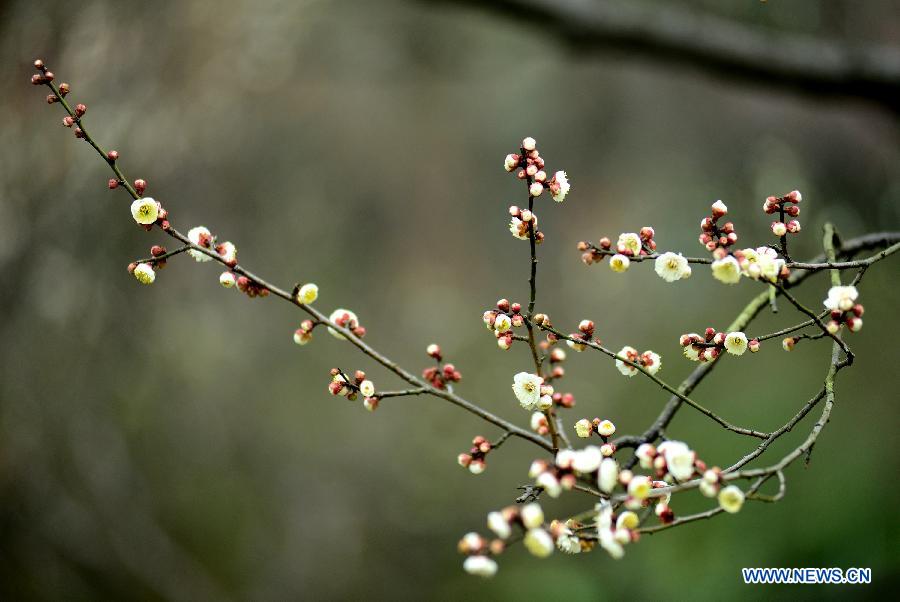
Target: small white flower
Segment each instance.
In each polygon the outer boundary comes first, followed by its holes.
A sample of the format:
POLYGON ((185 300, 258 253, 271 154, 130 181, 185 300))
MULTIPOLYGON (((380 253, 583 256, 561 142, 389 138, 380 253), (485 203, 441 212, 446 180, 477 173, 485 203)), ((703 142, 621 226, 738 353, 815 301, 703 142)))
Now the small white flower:
POLYGON ((785 235, 787 231, 787 228, 784 222, 778 221, 773 221, 771 227, 772 233, 777 237, 781 237, 785 235))
POLYGON ((486 463, 482 460, 474 460, 467 466, 470 473, 474 475, 478 475, 483 473, 486 467, 486 463))
POLYGON ((532 502, 522 507, 520 513, 523 524, 527 529, 531 529, 541 527, 544 522, 544 514, 540 505, 536 502, 532 502))
POLYGON ((733 514, 739 512, 744 502, 745 495, 741 489, 734 485, 729 485, 721 490, 718 495, 719 506, 725 511, 733 514))
POLYGON ((616 539, 612 530, 608 529, 602 529, 599 533, 600 546, 609 553, 612 558, 617 559, 621 559, 624 555, 624 548, 616 539))
POLYGON ((509 226, 509 230, 514 237, 521 240, 529 240, 528 225, 517 217, 512 217, 509 226))
POLYGON ((149 263, 140 263, 135 268, 133 272, 134 277, 141 283, 147 285, 152 284, 155 280, 155 273, 152 267, 149 263))
POLYGON ((145 225, 153 224, 157 221, 159 213, 159 205, 152 197, 144 197, 133 202, 131 206, 131 212, 134 219, 138 224, 145 225))
POLYGON ((740 279, 742 273, 739 263, 733 256, 729 255, 721 259, 714 261, 711 266, 713 276, 718 280, 726 284, 736 284, 740 279))
POLYGON ((626 256, 622 254, 615 254, 610 258, 609 265, 610 268, 613 272, 620 273, 627 271, 630 265, 630 259, 626 256))
POLYGON ((653 462, 656 455, 656 450, 652 444, 644 443, 639 446, 635 451, 635 455, 638 459, 642 468, 647 469, 652 468, 653 462))
POLYGON ((618 517, 616 523, 616 529, 618 530, 622 529, 633 530, 637 528, 640 522, 639 516, 635 512, 629 511, 624 511, 618 517))
POLYGON ((547 420, 545 415, 541 412, 537 411, 532 414, 530 422, 531 429, 536 432, 546 427, 547 427, 547 420))
POLYGON ((621 233, 618 239, 616 246, 618 253, 624 253, 629 250, 633 256, 639 255, 642 248, 642 242, 640 236, 636 233, 621 233))
MULTIPOLYGON (((776 252, 771 249, 767 249, 768 253, 760 254, 757 265, 759 269, 759 275, 755 278, 760 278, 772 282, 776 282, 785 263, 783 259, 777 257, 776 252)), ((756 270, 748 270, 748 272, 756 274, 756 270)))
POLYGON ((642 355, 643 364, 646 370, 652 375, 656 374, 661 369, 661 359, 660 355, 652 351, 647 351, 642 355))
POLYGON ((610 458, 604 458, 601 462, 599 468, 598 487, 605 493, 611 493, 618 483, 619 473, 618 465, 614 459, 610 458))
POLYGON ((593 428, 592 422, 587 419, 581 419, 577 421, 574 428, 578 437, 583 438, 590 438, 593 428))
MULTIPOLYGON (((205 226, 197 226, 189 230, 187 235, 190 241, 195 245, 207 248, 209 247, 212 239, 211 233, 205 226)), ((207 262, 212 260, 211 257, 195 249, 190 249, 187 253, 198 262, 207 262)))
POLYGON ((683 353, 685 357, 692 361, 699 361, 700 357, 700 352, 692 344, 684 347, 683 349, 683 353))
POLYGON ((694 467, 695 453, 684 442, 669 440, 660 445, 659 450, 663 454, 669 472, 676 481, 684 481, 690 479, 694 472, 694 467))
POLYGON ((536 484, 544 489, 545 493, 551 497, 556 498, 560 496, 562 491, 561 485, 555 476, 549 472, 543 472, 536 478, 536 484))
POLYGON ((464 562, 463 567, 466 572, 470 574, 482 577, 491 577, 496 574, 498 567, 497 563, 491 558, 483 555, 467 556, 464 562))
POLYGON ((724 342, 724 346, 727 352, 733 355, 739 356, 744 354, 748 347, 748 340, 746 336, 743 332, 732 332, 727 334, 724 342))
POLYGON ((848 311, 852 309, 858 296, 858 292, 855 286, 834 286, 829 289, 828 296, 823 303, 828 310, 848 311))
POLYGON ((657 257, 654 264, 656 273, 667 282, 673 282, 684 278, 688 278, 691 274, 691 269, 686 258, 679 254, 671 252, 665 252, 657 257))
POLYGON ((629 495, 638 500, 642 500, 647 498, 652 488, 652 484, 648 476, 642 475, 635 475, 630 481, 628 485, 628 491, 629 495))
POLYGON ((375 386, 371 380, 363 380, 359 386, 360 393, 365 397, 372 397, 375 393, 375 386))
POLYGON ((704 480, 700 482, 699 487, 698 487, 701 494, 709 498, 714 498, 718 494, 719 488, 718 484, 708 482, 704 480))
POLYGON ((514 154, 509 154, 505 157, 504 164, 504 169, 508 172, 512 172, 519 164, 519 157, 514 154))
POLYGON ((556 202, 560 203, 564 201, 570 189, 570 184, 567 178, 567 173, 561 170, 556 172, 551 183, 551 189, 552 197, 556 202))
POLYGON ((583 449, 576 452, 572 464, 572 468, 577 472, 583 474, 588 474, 597 471, 604 458, 598 446, 588 446, 583 449))
POLYGON ((237 252, 236 246, 231 242, 225 242, 217 245, 216 251, 221 256, 223 260, 230 263, 232 262, 236 262, 237 252))
POLYGON ((573 534, 571 530, 565 527, 559 534, 556 541, 557 548, 561 551, 568 554, 576 554, 581 552, 581 547, 580 538, 573 534))
POLYGON ((528 531, 525 536, 524 540, 524 544, 527 550, 535 556, 543 558, 549 556, 554 551, 554 543, 552 538, 548 532, 540 528, 535 528, 528 531))
POLYGON ((545 411, 550 409, 553 405, 553 401, 551 395, 545 395, 540 396, 537 407, 541 410, 545 411))
POLYGON ((503 516, 501 512, 494 511, 487 514, 487 526, 492 531, 501 539, 507 539, 511 534, 511 528, 509 523, 503 516))
POLYGON ((302 304, 311 304, 318 298, 318 286, 313 283, 307 283, 300 287, 297 294, 297 300, 302 304))
MULTIPOLYGON (((638 370, 634 367, 617 358, 615 362, 616 367, 623 375, 631 377, 638 373, 638 370)), ((637 350, 630 346, 626 346, 621 349, 617 355, 622 358, 626 358, 632 361, 637 358, 637 350)))
POLYGON ((298 345, 302 346, 307 344, 312 340, 312 336, 311 332, 305 331, 301 329, 297 329, 294 333, 293 338, 294 342, 298 345))
POLYGON ((614 424, 609 420, 602 420, 597 426, 597 432, 601 435, 607 437, 611 436, 616 432, 616 428, 614 424))
MULTIPOLYGON (((329 317, 329 321, 336 324, 340 321, 344 321, 344 327, 350 329, 356 328, 359 324, 357 315, 348 309, 338 308, 331 313, 329 317)), ((328 330, 331 335, 340 340, 344 340, 346 337, 342 334, 330 326, 329 325, 328 330)))
POLYGON ((502 333, 507 331, 511 329, 512 325, 511 318, 507 315, 502 313, 497 315, 494 323, 494 327, 495 331, 502 333))
POLYGON ((555 459, 555 463, 558 468, 568 469, 572 467, 575 457, 576 451, 569 448, 558 450, 555 459))
POLYGON ((229 289, 235 286, 236 282, 236 276, 231 272, 224 272, 220 274, 219 281, 222 286, 229 289))
POLYGON ((521 406, 526 409, 533 410, 538 407, 541 395, 541 386, 543 379, 536 375, 526 372, 520 372, 515 375, 512 387, 513 391, 521 406))

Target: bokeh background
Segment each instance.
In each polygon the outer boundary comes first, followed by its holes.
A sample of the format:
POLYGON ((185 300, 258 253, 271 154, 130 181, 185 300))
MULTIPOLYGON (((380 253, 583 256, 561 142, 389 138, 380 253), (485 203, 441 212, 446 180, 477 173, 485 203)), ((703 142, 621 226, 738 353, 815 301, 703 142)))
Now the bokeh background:
MULTIPOLYGON (((200 223, 239 245, 241 262, 283 286, 308 279, 321 285, 319 308, 352 307, 369 329, 368 341, 416 373, 427 364, 424 347, 438 341, 464 374, 459 391, 493 411, 528 424, 508 390, 512 374, 530 365, 525 348, 500 353, 479 317, 498 297, 527 300, 527 245, 508 236, 506 207, 523 201, 521 186, 501 169, 502 159, 526 134, 536 137, 551 169, 566 168, 574 186, 565 204, 537 203, 547 242, 540 250, 539 306, 565 329, 590 316, 608 346, 632 345, 662 353, 664 378, 675 383, 692 369, 675 344, 681 332, 726 325, 758 287, 751 282, 723 288, 701 268, 690 281, 667 286, 646 267, 621 275, 580 263, 575 243, 652 224, 661 248, 697 253, 696 224, 714 199, 724 199, 744 241, 768 242, 770 235, 759 205, 767 194, 802 189, 804 232, 791 240, 798 257, 819 253, 822 224, 832 219, 846 237, 900 227, 900 131, 895 113, 863 100, 797 96, 765 84, 745 85, 623 53, 583 53, 506 15, 451 4, 390 0, 166 2, 25 0, 0 3, 0 115, 0 599, 284 600, 289 599, 610 599, 839 598, 870 596, 898 585, 896 300, 900 290, 895 262, 879 264, 865 279, 866 329, 851 338, 859 363, 839 376, 837 406, 807 468, 791 466, 786 500, 645 538, 616 563, 603 553, 535 560, 518 547, 504 555, 497 578, 486 582, 465 575, 454 546, 464 531, 483 528, 485 513, 511 503, 536 451, 515 439, 491 457, 486 474, 473 478, 454 461, 476 433, 494 437, 498 431, 438 399, 390 399, 375 413, 326 393, 328 368, 365 369, 381 388, 399 384, 365 357, 321 333, 303 349, 290 340, 301 316, 289 305, 220 289, 215 268, 178 257, 149 288, 129 277, 124 267, 164 238, 133 227, 125 193, 106 191, 107 167, 59 124, 63 114, 28 83, 31 60, 40 55, 88 108, 87 124, 101 145, 119 150, 128 177, 143 177, 183 230, 200 223), (743 586, 743 566, 872 567, 873 586, 743 586)), ((828 342, 805 343, 788 357, 774 340, 759 354, 723 363, 695 397, 733 421, 771 431, 818 389, 828 362, 828 342)), ((845 43, 897 44, 898 3, 694 1, 673 6, 716 14, 762 31, 813 35, 845 43)), ((565 385, 579 401, 565 422, 596 416, 612 418, 623 433, 643 431, 667 397, 642 379, 623 379, 606 359, 587 352, 570 358, 565 385)), ((687 440, 710 462, 725 465, 752 447, 685 409, 668 433, 687 440)), ((578 493, 544 504, 550 514, 563 515, 590 507, 591 499, 578 493)), ((786 306, 777 317, 767 312, 749 331, 758 335, 799 320, 786 306)), ((799 296, 817 306, 829 285, 821 274, 799 296)), ((803 439, 817 413, 772 451, 771 460, 803 439)), ((682 514, 704 507, 704 500, 686 495, 674 508, 682 514)))

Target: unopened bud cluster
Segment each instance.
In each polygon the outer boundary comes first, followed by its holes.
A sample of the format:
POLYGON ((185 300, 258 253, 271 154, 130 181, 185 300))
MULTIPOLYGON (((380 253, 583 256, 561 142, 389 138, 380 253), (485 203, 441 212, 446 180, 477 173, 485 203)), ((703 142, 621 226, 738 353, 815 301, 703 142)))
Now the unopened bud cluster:
POLYGON ((779 197, 771 196, 767 197, 763 204, 763 211, 768 215, 779 213, 779 220, 773 221, 771 225, 772 233, 777 237, 784 237, 787 233, 795 234, 801 231, 800 222, 796 219, 785 220, 786 217, 796 218, 800 213, 800 209, 799 204, 802 200, 802 195, 797 189, 785 195, 779 197))
POLYGON ((462 377, 461 372, 451 363, 443 363, 443 357, 441 349, 438 344, 430 344, 426 349, 426 354, 431 357, 436 361, 436 366, 432 366, 424 369, 422 373, 423 378, 427 381, 435 388, 443 390, 447 389, 452 383, 459 382, 462 377))
POLYGON ((360 394, 364 397, 364 407, 372 412, 377 408, 378 402, 373 382, 367 379, 365 372, 358 370, 355 372, 352 380, 348 377, 338 368, 332 368, 330 372, 332 379, 328 387, 329 392, 333 395, 346 397, 352 401, 356 400, 360 394))
POLYGON ((742 355, 748 350, 752 353, 758 352, 760 348, 760 343, 758 339, 748 339, 744 333, 739 331, 724 333, 709 326, 702 336, 696 333, 682 334, 679 340, 679 344, 683 349, 684 356, 693 361, 704 362, 713 361, 724 352, 738 356, 742 355))
POLYGON ((546 189, 556 202, 564 202, 570 188, 566 173, 562 171, 557 171, 550 177, 545 170, 545 163, 536 146, 536 142, 532 137, 527 137, 523 140, 519 153, 508 154, 504 161, 504 167, 507 172, 515 172, 517 177, 528 183, 530 197, 539 197, 546 189))
POLYGON ((479 435, 474 438, 472 442, 472 446, 468 453, 462 453, 458 455, 457 460, 458 464, 463 467, 468 469, 471 473, 477 475, 483 473, 486 467, 486 456, 492 449, 492 444, 484 437, 479 435))

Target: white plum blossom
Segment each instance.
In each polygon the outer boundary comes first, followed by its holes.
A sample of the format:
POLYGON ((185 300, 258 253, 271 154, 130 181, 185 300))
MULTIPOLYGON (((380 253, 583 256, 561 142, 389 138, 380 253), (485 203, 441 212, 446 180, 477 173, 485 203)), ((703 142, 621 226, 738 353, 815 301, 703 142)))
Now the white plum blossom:
POLYGON ((602 436, 608 437, 612 435, 616 432, 616 428, 614 424, 609 420, 602 420, 597 426, 597 432, 602 436))
POLYGON ((593 426, 592 422, 587 419, 581 419, 576 422, 574 429, 575 428, 576 433, 579 438, 589 438, 591 435, 593 430, 593 426))
POLYGON ((652 468, 653 460, 656 456, 656 449, 652 444, 644 443, 637 448, 634 455, 637 457, 642 468, 647 469, 652 468))
POLYGON ((541 394, 541 386, 543 383, 543 379, 536 375, 526 372, 520 372, 515 375, 512 387, 513 391, 521 406, 528 410, 533 410, 537 408, 540 402, 541 394))
POLYGON ((535 502, 527 504, 521 508, 520 515, 523 525, 528 529, 538 528, 542 526, 544 522, 544 514, 540 505, 535 502))
POLYGON ((846 312, 852 309, 858 296, 858 291, 855 286, 834 286, 829 289, 827 298, 823 301, 824 307, 830 310, 846 312))
POLYGON ((511 329, 512 323, 510 317, 505 314, 501 313, 496 316, 494 323, 494 329, 498 332, 505 332, 511 329))
POLYGON ((656 374, 661 369, 661 356, 653 351, 647 351, 642 355, 645 369, 652 375, 656 374))
POLYGON ((550 188, 552 197, 556 202, 560 203, 564 201, 570 189, 570 185, 565 171, 560 170, 556 172, 550 184, 550 188))
POLYGON ((159 205, 152 197, 144 197, 134 201, 131 206, 131 212, 134 219, 138 224, 145 225, 153 224, 157 221, 159 214, 159 205))
POLYGON ((581 552, 581 547, 580 538, 574 534, 568 527, 560 527, 558 533, 556 543, 557 549, 568 554, 576 554, 581 552))
MULTIPOLYGON (((356 314, 348 309, 338 308, 331 313, 328 320, 333 323, 337 323, 346 316, 349 318, 346 322, 345 327, 350 329, 355 328, 358 323, 358 318, 356 314)), ((328 331, 331 335, 340 340, 347 339, 344 335, 330 326, 328 326, 328 331)))
POLYGON ((562 488, 557 478, 551 472, 543 472, 538 475, 535 482, 539 486, 543 488, 545 493, 551 497, 556 498, 560 496, 562 492, 562 488))
POLYGON ((617 462, 611 458, 605 458, 600 462, 598 481, 598 487, 605 493, 611 493, 617 484, 619 476, 619 470, 617 462))
POLYGON ((516 238, 520 240, 529 240, 529 230, 527 224, 517 217, 512 217, 510 221, 509 228, 510 233, 516 238))
POLYGON ((671 282, 690 277, 692 271, 686 258, 679 254, 671 252, 665 252, 657 257, 654 264, 655 270, 660 277, 667 282, 671 282))
POLYGON ((526 534, 524 540, 524 544, 527 550, 535 556, 543 558, 549 556, 554 551, 554 544, 553 539, 549 533, 543 529, 539 528, 535 528, 529 530, 526 534))
POLYGON ((618 253, 630 252, 634 256, 638 256, 642 248, 642 242, 640 236, 636 233, 622 233, 619 237, 616 246, 618 253))
POLYGON ((695 453, 684 443, 680 441, 668 440, 659 445, 658 450, 664 457, 668 471, 676 481, 684 481, 690 479, 694 472, 695 453))
MULTIPOLYGON (((615 363, 616 367, 623 375, 631 377, 638 373, 638 370, 634 367, 626 363, 622 359, 616 358, 615 363)), ((637 350, 630 346, 625 346, 616 354, 620 357, 631 359, 633 357, 637 357, 637 350)))
POLYGON ((731 332, 726 335, 724 343, 725 350, 729 353, 733 355, 739 356, 744 354, 748 347, 748 340, 746 336, 743 332, 731 332))
POLYGON ((360 393, 365 397, 372 397, 375 393, 375 386, 371 380, 363 380, 359 386, 360 393))
POLYGON ((236 278, 233 272, 224 272, 220 274, 219 283, 225 288, 229 289, 234 287, 236 283, 236 278))
POLYGON ((609 262, 609 266, 611 270, 617 273, 622 273, 628 270, 630 263, 630 259, 626 256, 622 254, 616 254, 611 257, 609 262))
POLYGON ((487 514, 487 526, 492 531, 501 539, 507 539, 511 534, 511 526, 501 512, 494 511, 487 514))
POLYGON ((628 492, 630 496, 638 500, 642 500, 647 498, 652 488, 651 480, 646 475, 636 475, 628 482, 628 492))
POLYGON ((148 263, 140 263, 135 268, 133 272, 134 277, 142 284, 148 285, 154 282, 156 276, 152 266, 148 263))
POLYGON ((639 516, 634 511, 623 511, 618 517, 616 521, 616 529, 619 530, 623 529, 630 530, 636 529, 640 522, 639 516))
POLYGON ((733 256, 729 255, 721 259, 714 261, 711 266, 713 276, 718 280, 726 284, 736 284, 740 279, 742 272, 738 262, 733 256))
POLYGON ((532 414, 530 421, 530 426, 533 431, 538 432, 542 429, 547 428, 547 417, 541 412, 537 411, 532 414))
MULTIPOLYGON (((212 239, 212 235, 208 228, 200 225, 189 230, 187 235, 191 243, 208 249, 212 239)), ((195 249, 189 249, 188 254, 198 262, 208 262, 213 258, 195 249)))
POLYGON ((733 514, 739 512, 744 502, 745 496, 744 492, 738 487, 734 485, 729 485, 721 490, 718 495, 719 506, 725 511, 733 514))
POLYGON ((603 529, 599 531, 599 542, 601 547, 609 553, 612 558, 617 559, 621 559, 624 555, 624 549, 621 543, 616 540, 613 530, 607 529, 603 529))
POLYGON ((572 468, 577 472, 583 474, 593 473, 598 470, 601 463, 604 459, 603 455, 599 447, 595 446, 588 446, 581 450, 576 451, 572 463, 572 468))
POLYGON ((498 567, 497 563, 490 557, 482 555, 473 555, 466 558, 463 565, 464 570, 470 574, 483 577, 491 577, 496 574, 498 567))
POLYGON ((553 401, 551 395, 544 394, 539 397, 537 408, 544 411, 551 409, 553 405, 553 401))
POLYGON ((300 287, 297 293, 297 298, 298 302, 308 305, 314 302, 318 296, 318 286, 313 283, 307 283, 300 287))
POLYGON ((231 242, 226 241, 226 242, 219 244, 216 249, 217 253, 221 256, 224 261, 232 265, 237 262, 237 250, 235 245, 231 242))

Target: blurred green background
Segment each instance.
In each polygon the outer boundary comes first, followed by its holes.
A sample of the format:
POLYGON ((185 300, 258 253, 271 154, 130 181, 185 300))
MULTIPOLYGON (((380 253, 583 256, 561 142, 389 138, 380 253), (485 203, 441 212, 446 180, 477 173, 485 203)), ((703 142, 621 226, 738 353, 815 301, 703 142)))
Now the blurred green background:
MULTIPOLYGON (((395 0, 169 2, 24 0, 0 3, 2 118, 0 138, 0 599, 51 599, 598 599, 847 598, 891 591, 898 580, 896 300, 900 292, 895 261, 870 270, 862 290, 867 326, 851 338, 859 363, 839 376, 837 406, 808 467, 791 466, 786 500, 645 538, 616 563, 603 553, 538 560, 516 547, 502 557, 499 575, 487 582, 465 575, 454 546, 464 531, 483 528, 485 512, 510 504, 536 451, 515 439, 490 458, 487 473, 474 478, 454 461, 476 433, 495 438, 499 431, 434 398, 387 399, 376 413, 327 394, 328 368, 365 369, 381 389, 400 384, 372 362, 322 333, 301 349, 290 340, 301 315, 285 302, 249 299, 217 285, 218 269, 179 257, 147 288, 128 277, 125 266, 164 238, 133 227, 125 193, 106 191, 107 167, 59 124, 64 113, 27 82, 39 55, 89 108, 86 124, 101 144, 119 150, 128 177, 144 177, 182 230, 201 223, 238 245, 241 263, 284 286, 311 279, 322 287, 318 308, 354 308, 370 331, 366 340, 416 373, 426 364, 425 345, 437 341, 464 374, 458 392, 527 426, 509 390, 512 373, 530 368, 525 348, 499 352, 479 317, 498 297, 527 301, 527 245, 508 236, 506 207, 523 201, 522 187, 500 167, 524 135, 534 135, 551 169, 567 169, 574 188, 564 205, 538 202, 542 229, 539 306, 564 330, 592 317, 602 340, 614 349, 626 344, 662 353, 664 379, 676 383, 694 366, 679 356, 678 335, 710 325, 724 327, 759 287, 753 282, 724 288, 699 267, 691 281, 666 285, 645 265, 622 275, 580 264, 575 242, 653 225, 661 248, 699 254, 697 223, 717 197, 727 202, 744 242, 766 243, 771 236, 760 206, 766 194, 803 190, 803 233, 791 241, 800 258, 819 253, 822 223, 832 219, 846 237, 900 227, 900 132, 895 114, 865 102, 795 97, 766 86, 744 86, 622 54, 577 54, 555 39, 499 15, 457 6, 395 0), (744 586, 739 575, 742 566, 872 567, 873 586, 744 586)), ((694 396, 733 422, 771 431, 818 389, 828 363, 828 342, 808 342, 787 356, 775 340, 759 354, 723 363, 694 396)), ((683 2, 767 31, 807 33, 849 43, 896 43, 900 27, 897 2, 683 2)), ((642 379, 623 379, 604 357, 571 354, 563 387, 579 399, 565 421, 597 416, 613 419, 623 434, 642 431, 667 397, 642 379)), ((753 446, 685 409, 668 433, 686 440, 710 463, 726 465, 753 446)), ((787 306, 748 329, 757 335, 800 320, 801 316, 787 306)), ((590 507, 591 499, 576 493, 544 505, 553 516, 590 507)), ((828 279, 820 274, 798 296, 813 306, 824 298, 828 279)), ((766 456, 772 460, 804 438, 819 411, 766 456)), ((673 507, 681 514, 705 507, 702 499, 686 496, 673 507)))

